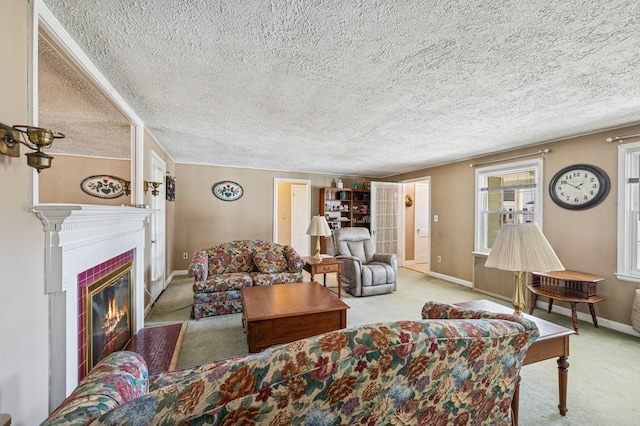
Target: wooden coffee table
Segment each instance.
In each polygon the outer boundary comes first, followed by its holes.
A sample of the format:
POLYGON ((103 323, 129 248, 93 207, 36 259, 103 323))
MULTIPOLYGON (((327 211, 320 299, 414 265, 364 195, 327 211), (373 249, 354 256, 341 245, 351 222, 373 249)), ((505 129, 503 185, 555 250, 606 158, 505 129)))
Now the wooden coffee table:
MULTIPOLYGON (((531 315, 523 314, 524 317, 536 323, 539 330, 539 336, 528 348, 523 364, 526 365, 557 357, 559 390, 559 402, 558 406, 560 414, 564 416, 568 410, 566 405, 567 399, 568 374, 569 338, 575 331, 531 315)), ((454 305, 476 310, 481 310, 498 313, 513 313, 513 309, 487 300, 479 300, 454 304, 454 305)), ((513 420, 513 425, 517 426, 518 422, 519 394, 520 383, 518 381, 512 402, 513 420)))
POLYGON ((254 353, 265 349, 273 345, 285 343, 335 330, 346 328, 346 311, 349 307, 331 292, 315 281, 302 283, 282 284, 267 286, 245 287, 241 289, 243 312, 243 325, 247 334, 249 352, 254 353))

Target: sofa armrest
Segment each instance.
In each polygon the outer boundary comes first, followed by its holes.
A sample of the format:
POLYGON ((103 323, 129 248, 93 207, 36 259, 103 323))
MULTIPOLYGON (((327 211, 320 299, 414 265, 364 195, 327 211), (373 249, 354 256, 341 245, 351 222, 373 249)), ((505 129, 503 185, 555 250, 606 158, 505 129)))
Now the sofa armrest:
POLYGON ((62 403, 41 425, 86 425, 103 414, 127 402, 137 398, 147 393, 148 385, 148 370, 144 359, 137 353, 126 351, 118 351, 107 356, 97 364, 81 382, 75 390, 62 403))
POLYGON ((305 263, 301 256, 297 253, 293 247, 289 246, 284 246, 284 255, 287 260, 288 272, 297 272, 302 271, 305 263))
POLYGON ((520 316, 509 314, 475 310, 438 302, 429 301, 423 306, 421 315, 423 319, 501 319, 519 323, 524 326, 527 331, 536 330, 535 337, 537 337, 537 327, 534 322, 520 316))
POLYGON ((149 376, 149 392, 152 392, 161 388, 188 380, 203 373, 223 366, 234 361, 241 360, 249 355, 249 354, 212 362, 195 367, 179 370, 170 371, 158 373, 149 376))
POLYGON ((372 261, 377 262, 383 263, 391 265, 397 265, 397 256, 396 254, 376 253, 375 253, 373 257, 372 261))
POLYGON ((194 277, 196 281, 203 281, 207 279, 208 275, 208 263, 209 257, 207 249, 202 249, 195 253, 189 267, 188 272, 188 277, 194 277))

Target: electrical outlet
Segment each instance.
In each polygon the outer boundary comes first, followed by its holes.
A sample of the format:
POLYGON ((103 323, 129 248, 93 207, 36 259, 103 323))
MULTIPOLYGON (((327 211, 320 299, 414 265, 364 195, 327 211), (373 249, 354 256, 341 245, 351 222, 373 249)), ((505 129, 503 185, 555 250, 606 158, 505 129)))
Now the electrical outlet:
POLYGON ((441 256, 437 256, 436 259, 437 262, 441 262, 442 258, 441 260, 441 256))
POLYGON ((188 259, 188 253, 183 253, 183 259, 188 259))

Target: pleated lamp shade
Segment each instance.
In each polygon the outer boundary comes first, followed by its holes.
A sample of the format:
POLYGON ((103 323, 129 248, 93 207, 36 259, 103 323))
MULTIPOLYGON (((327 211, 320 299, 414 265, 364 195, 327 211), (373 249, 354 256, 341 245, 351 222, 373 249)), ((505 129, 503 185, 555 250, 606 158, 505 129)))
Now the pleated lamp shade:
POLYGON ((502 226, 484 266, 515 272, 515 286, 512 303, 515 315, 521 315, 525 305, 523 291, 522 275, 526 272, 545 272, 561 270, 565 269, 540 229, 535 223, 524 223, 520 224, 506 224, 502 226))
POLYGON ((310 225, 305 233, 311 236, 331 236, 331 230, 324 216, 321 216, 313 216, 310 225))
POLYGON ((320 254, 320 237, 322 236, 326 237, 331 236, 331 230, 324 216, 317 215, 319 216, 313 216, 310 224, 306 232, 308 235, 317 237, 316 242, 316 252, 314 258, 316 261, 321 262, 322 258, 320 254))
POLYGON ((524 223, 520 224, 506 224, 502 225, 495 242, 484 266, 508 271, 539 272, 557 271, 565 269, 544 235, 536 223, 524 223))

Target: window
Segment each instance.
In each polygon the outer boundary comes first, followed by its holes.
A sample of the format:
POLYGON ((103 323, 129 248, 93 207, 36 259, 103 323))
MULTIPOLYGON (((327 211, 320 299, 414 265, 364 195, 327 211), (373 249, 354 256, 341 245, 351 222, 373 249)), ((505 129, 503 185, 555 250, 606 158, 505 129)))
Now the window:
POLYGON ((618 186, 618 254, 617 271, 616 275, 620 280, 640 282, 640 242, 639 217, 640 205, 640 143, 631 143, 619 145, 618 166, 619 173, 618 186))
POLYGON ((542 159, 519 162, 476 169, 476 203, 475 252, 489 253, 501 226, 505 223, 518 223, 533 222, 542 227, 541 203, 542 199, 541 179, 542 173, 542 159))

